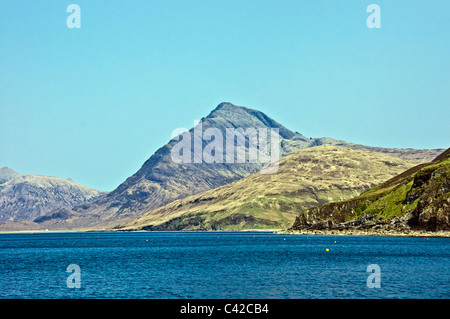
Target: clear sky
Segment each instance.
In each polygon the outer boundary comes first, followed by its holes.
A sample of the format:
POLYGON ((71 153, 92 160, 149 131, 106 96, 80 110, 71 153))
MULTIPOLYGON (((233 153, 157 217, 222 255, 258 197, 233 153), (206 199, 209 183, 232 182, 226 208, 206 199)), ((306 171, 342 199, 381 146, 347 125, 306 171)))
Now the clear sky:
POLYGON ((326 0, 191 0, 173 1, 137 0, 133 1, 63 0, 1 0, 0 13, 0 166, 9 166, 20 173, 68 177, 93 188, 110 191, 139 169, 146 159, 169 140, 172 130, 179 127, 189 128, 223 101, 258 109, 287 127, 308 137, 329 137, 372 146, 407 148, 448 148, 450 132, 450 1, 426 0, 419 1, 405 0, 326 0), (68 29, 66 7, 73 2, 81 7, 81 29, 68 29), (368 29, 366 7, 373 2, 381 7, 381 29, 368 29))

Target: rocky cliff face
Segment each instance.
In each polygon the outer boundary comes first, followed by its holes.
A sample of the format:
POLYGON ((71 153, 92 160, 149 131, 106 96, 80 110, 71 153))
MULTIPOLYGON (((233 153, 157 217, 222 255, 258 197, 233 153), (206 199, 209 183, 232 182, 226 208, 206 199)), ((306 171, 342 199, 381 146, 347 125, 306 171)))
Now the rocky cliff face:
POLYGON ((68 208, 85 203, 88 203, 101 197, 104 193, 79 184, 73 181, 67 180, 61 178, 35 175, 20 175, 16 173, 15 178, 11 178, 6 182, 0 184, 0 221, 11 221, 26 220, 31 221, 56 209, 63 208, 68 208))
MULTIPOLYGON (((411 213, 412 217, 410 222, 412 226, 427 230, 450 230, 450 160, 445 160, 422 168, 414 177, 413 183, 406 197, 406 202, 408 206, 417 202, 416 206, 411 213)), ((446 158, 450 159, 450 155, 446 158)))
POLYGON ((416 166, 391 179, 380 185, 373 188, 350 200, 323 205, 302 211, 296 219, 292 227, 293 230, 334 230, 338 231, 345 230, 378 230, 406 232, 410 230, 443 231, 450 231, 450 149, 444 152, 433 161, 429 163, 416 166))

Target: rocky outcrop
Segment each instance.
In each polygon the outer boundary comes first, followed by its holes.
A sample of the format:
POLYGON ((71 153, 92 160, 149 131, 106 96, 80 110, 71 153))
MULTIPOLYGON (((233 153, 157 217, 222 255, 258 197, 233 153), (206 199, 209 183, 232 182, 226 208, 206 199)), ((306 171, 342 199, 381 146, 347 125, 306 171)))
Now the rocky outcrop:
POLYGON ((450 230, 450 164, 445 165, 432 165, 423 169, 415 175, 413 184, 408 195, 408 201, 417 200, 417 207, 412 211, 413 219, 419 228, 429 230, 450 230))

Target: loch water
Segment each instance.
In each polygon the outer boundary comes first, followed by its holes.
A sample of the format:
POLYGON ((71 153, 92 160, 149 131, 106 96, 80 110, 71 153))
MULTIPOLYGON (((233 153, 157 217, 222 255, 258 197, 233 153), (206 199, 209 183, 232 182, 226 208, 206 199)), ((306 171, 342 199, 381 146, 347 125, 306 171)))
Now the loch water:
POLYGON ((47 298, 89 298, 204 299, 236 299, 285 299, 336 298, 340 299, 395 298, 450 299, 450 238, 290 235, 275 234, 270 232, 108 232, 60 233, 46 232, 42 233, 0 233, 0 298, 47 298), (79 273, 67 272, 68 265, 79 265, 79 273), (380 274, 373 274, 371 265, 378 265, 380 274), (72 286, 75 282, 79 283, 79 288, 72 286))

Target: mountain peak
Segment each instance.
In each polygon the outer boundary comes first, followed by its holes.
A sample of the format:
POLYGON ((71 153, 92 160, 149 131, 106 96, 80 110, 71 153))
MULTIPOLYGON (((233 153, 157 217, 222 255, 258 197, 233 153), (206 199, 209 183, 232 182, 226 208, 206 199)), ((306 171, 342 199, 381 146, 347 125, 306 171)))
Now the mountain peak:
POLYGON ((21 175, 12 169, 7 167, 0 167, 0 184, 1 184, 17 177, 21 175))
POLYGON ((218 110, 222 108, 229 107, 233 108, 237 108, 240 107, 229 102, 222 102, 214 109, 217 110, 218 110))
POLYGON ((294 133, 262 112, 255 109, 236 105, 229 102, 222 102, 205 118, 209 120, 209 124, 224 127, 256 128, 264 127, 271 128, 275 128, 279 129, 279 134, 284 138, 291 139, 297 136, 297 138, 303 139, 303 135, 294 133))
POLYGON ((236 105, 229 102, 221 102, 218 106, 211 111, 209 116, 218 115, 216 114, 221 114, 224 112, 230 112, 232 113, 241 111, 247 108, 240 106, 236 105))

